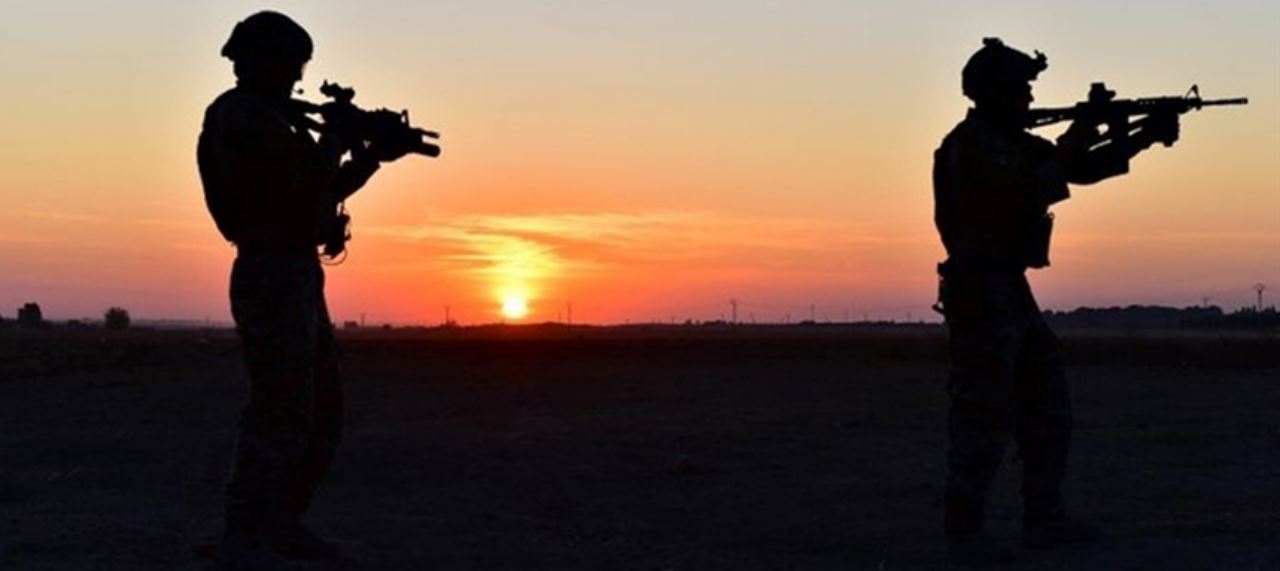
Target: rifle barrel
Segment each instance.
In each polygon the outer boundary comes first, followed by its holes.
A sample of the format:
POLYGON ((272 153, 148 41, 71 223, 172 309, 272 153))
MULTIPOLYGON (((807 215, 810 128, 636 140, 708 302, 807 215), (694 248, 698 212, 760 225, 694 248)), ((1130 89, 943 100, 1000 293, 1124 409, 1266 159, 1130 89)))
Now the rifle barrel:
MULTIPOLYGON (((1171 98, 1156 98, 1135 100, 1127 103, 1135 106, 1128 114, 1133 115, 1149 114, 1151 107, 1172 102, 1184 101, 1187 107, 1183 108, 1183 112, 1204 107, 1217 106, 1244 105, 1248 104, 1248 97, 1211 100, 1171 98)), ((1034 108, 1029 111, 1027 122, 1029 128, 1038 128, 1073 119, 1083 110, 1077 105, 1076 107, 1042 108, 1034 108)))
POLYGON ((1211 106, 1234 105, 1244 105, 1248 104, 1248 98, 1241 97, 1241 98, 1224 99, 1216 100, 1206 100, 1201 102, 1201 106, 1211 106))

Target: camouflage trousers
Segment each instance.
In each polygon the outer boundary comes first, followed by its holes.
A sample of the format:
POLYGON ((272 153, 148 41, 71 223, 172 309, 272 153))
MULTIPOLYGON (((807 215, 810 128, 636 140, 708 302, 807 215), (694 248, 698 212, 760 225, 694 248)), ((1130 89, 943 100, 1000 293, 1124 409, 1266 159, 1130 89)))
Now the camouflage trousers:
POLYGON ((226 517, 228 527, 255 529, 296 520, 308 509, 316 486, 331 464, 341 435, 343 402, 333 330, 324 299, 324 274, 315 253, 306 251, 272 252, 241 251, 233 265, 230 292, 232 311, 242 342, 249 380, 249 394, 240 419, 232 470, 227 489, 226 517))
POLYGON ((1020 273, 996 274, 972 274, 943 276, 940 298, 945 309, 951 367, 949 379, 948 447, 944 526, 948 533, 965 533, 982 529, 987 492, 1001 464, 1011 436, 1020 459, 1024 521, 1052 517, 1062 511, 1061 489, 1070 445, 1072 418, 1068 386, 1060 359, 1058 339, 1044 321, 1024 275, 1020 273))

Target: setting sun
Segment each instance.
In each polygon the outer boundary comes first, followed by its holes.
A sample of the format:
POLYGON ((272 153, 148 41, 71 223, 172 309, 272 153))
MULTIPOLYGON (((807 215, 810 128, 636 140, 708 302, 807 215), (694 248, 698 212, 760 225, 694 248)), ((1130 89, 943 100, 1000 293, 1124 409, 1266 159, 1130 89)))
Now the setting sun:
POLYGON ((521 297, 511 296, 503 299, 501 311, 503 316, 510 319, 520 319, 525 317, 528 313, 528 308, 527 301, 521 297))

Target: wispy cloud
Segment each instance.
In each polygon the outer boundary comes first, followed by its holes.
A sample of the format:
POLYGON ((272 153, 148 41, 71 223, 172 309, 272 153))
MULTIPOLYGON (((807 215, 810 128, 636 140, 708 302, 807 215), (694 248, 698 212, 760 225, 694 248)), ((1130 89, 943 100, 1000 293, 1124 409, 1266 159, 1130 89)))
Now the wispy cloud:
MULTIPOLYGON (((363 227, 362 232, 403 240, 427 242, 443 249, 444 257, 478 273, 501 273, 509 270, 515 258, 560 274, 644 264, 742 259, 732 254, 744 252, 792 254, 805 258, 869 248, 932 244, 932 236, 893 236, 862 232, 845 223, 821 220, 703 212, 654 211, 637 213, 604 212, 521 215, 465 215, 416 226, 363 227)), ((770 262, 757 259, 750 263, 758 265, 770 262)))
POLYGON ((17 216, 25 218, 56 222, 81 223, 99 223, 107 220, 99 215, 89 213, 59 210, 39 209, 22 209, 12 212, 17 216))
POLYGON ((131 222, 141 225, 174 229, 179 230, 210 231, 213 227, 212 221, 205 219, 195 220, 197 219, 157 218, 144 218, 134 220, 131 222))
POLYGON ((1198 231, 1182 231, 1178 232, 1154 232, 1144 233, 1122 232, 1103 234, 1075 234, 1069 238, 1080 243, 1125 243, 1138 242, 1183 243, 1187 242, 1198 243, 1208 242, 1229 243, 1236 242, 1256 244, 1280 243, 1280 232, 1198 231))
POLYGON ((384 251, 399 252, 387 269, 403 270, 425 269, 471 280, 498 300, 519 299, 536 300, 560 291, 569 283, 609 282, 630 288, 696 287, 712 283, 751 283, 767 289, 786 283, 848 283, 850 279, 882 280, 884 272, 901 272, 901 266, 928 268, 937 240, 929 233, 881 233, 844 221, 734 213, 675 211, 462 215, 429 220, 421 225, 359 227, 359 234, 393 242, 384 251))
POLYGON ((0 233, 0 244, 32 245, 39 244, 45 244, 54 243, 54 241, 46 238, 27 235, 9 234, 0 233))

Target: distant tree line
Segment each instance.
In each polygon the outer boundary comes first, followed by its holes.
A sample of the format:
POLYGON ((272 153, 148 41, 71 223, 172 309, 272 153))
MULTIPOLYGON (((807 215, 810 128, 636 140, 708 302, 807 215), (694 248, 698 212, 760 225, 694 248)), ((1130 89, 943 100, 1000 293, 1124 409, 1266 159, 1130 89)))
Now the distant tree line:
POLYGON ((131 322, 130 316, 127 310, 119 307, 111 307, 104 313, 104 327, 109 330, 123 330, 128 328, 131 322))
POLYGON ((1228 313, 1216 306, 1206 306, 1179 308, 1160 306, 1131 305, 1126 307, 1093 308, 1083 307, 1068 311, 1044 311, 1045 318, 1054 327, 1069 328, 1228 328, 1234 329, 1262 328, 1266 329, 1280 327, 1280 314, 1274 306, 1264 309, 1247 308, 1228 313))
MULTIPOLYGON (((1280 312, 1273 306, 1263 309, 1245 308, 1232 312, 1225 312, 1218 306, 1205 306, 1178 308, 1163 306, 1131 305, 1124 307, 1090 308, 1083 307, 1067 311, 1043 311, 1045 318, 1053 327, 1070 328, 1129 328, 1152 329, 1162 328, 1239 329, 1280 329, 1280 312)), ((52 327, 51 323, 45 320, 39 303, 29 302, 18 307, 16 320, 7 320, 0 316, 0 328, 38 329, 52 327)), ((120 307, 111 307, 104 313, 102 325, 107 330, 123 330, 131 327, 132 321, 129 311, 120 307)), ((685 326, 727 326, 731 324, 721 319, 702 322, 684 321, 685 326)), ((69 326, 89 326, 78 320, 68 322, 69 326)), ((344 328, 358 328, 357 322, 345 322, 344 328)), ((812 321, 802 321, 798 325, 814 325, 812 321)))
POLYGON ((1212 319, 1208 319, 1200 321, 1190 319, 1184 326, 1191 327, 1220 328, 1256 328, 1273 329, 1280 328, 1280 313, 1274 305, 1264 309, 1246 308, 1212 319))
POLYGON ((17 312, 17 325, 22 328, 38 328, 46 326, 41 309, 37 303, 29 302, 19 308, 17 312))
MULTIPOLYGON (((11 322, 0 316, 0 328, 16 327, 23 329, 37 329, 53 327, 53 324, 45 319, 40 304, 33 302, 27 302, 17 309, 16 319, 11 322)), ((110 330, 123 330, 129 328, 132 322, 129 312, 125 309, 120 307, 111 307, 104 313, 103 322, 103 328, 110 330)), ((83 322, 76 320, 68 321, 67 326, 86 326, 83 322)))

